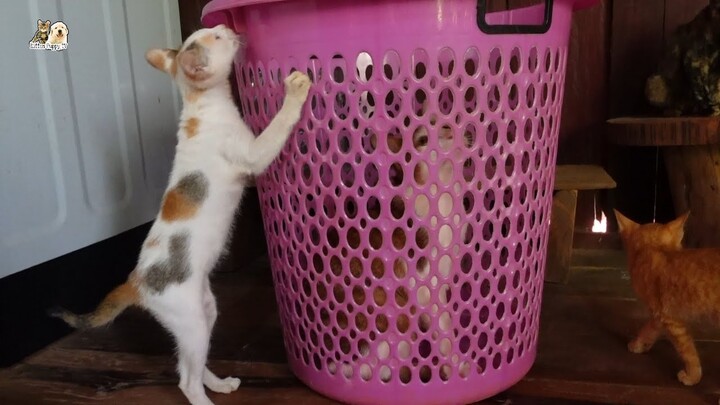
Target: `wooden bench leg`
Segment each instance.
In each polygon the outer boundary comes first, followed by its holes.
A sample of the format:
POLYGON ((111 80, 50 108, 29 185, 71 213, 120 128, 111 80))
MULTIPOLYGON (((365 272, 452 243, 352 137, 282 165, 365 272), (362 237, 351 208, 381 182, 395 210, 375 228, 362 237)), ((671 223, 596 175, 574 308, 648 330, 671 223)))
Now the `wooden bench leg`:
POLYGON ((557 283, 566 283, 568 279, 573 246, 573 241, 578 190, 560 190, 555 193, 553 197, 553 201, 547 257, 545 281, 557 283))

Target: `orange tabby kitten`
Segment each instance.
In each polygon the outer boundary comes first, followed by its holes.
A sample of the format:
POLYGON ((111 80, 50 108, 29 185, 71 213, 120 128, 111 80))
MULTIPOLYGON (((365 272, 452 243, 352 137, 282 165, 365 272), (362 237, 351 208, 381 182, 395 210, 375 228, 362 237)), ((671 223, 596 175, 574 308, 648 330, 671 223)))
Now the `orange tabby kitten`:
POLYGON ((648 351, 663 332, 667 334, 684 363, 684 369, 677 373, 679 381, 686 385, 698 384, 702 376, 701 364, 692 338, 684 322, 696 319, 720 320, 720 248, 683 249, 681 244, 688 213, 666 224, 637 224, 615 210, 622 240, 628 256, 628 262, 632 285, 639 298, 649 307, 652 317, 641 329, 636 338, 627 345, 632 353, 643 353, 648 351))

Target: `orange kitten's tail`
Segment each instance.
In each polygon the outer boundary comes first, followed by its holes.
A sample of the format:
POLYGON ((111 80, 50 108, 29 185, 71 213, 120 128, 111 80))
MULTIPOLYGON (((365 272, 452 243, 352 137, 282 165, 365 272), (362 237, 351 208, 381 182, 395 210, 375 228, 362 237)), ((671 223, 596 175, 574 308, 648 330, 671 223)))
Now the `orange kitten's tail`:
POLYGON ((139 295, 136 284, 131 280, 117 287, 109 293, 93 312, 81 315, 77 315, 61 308, 54 308, 49 311, 49 315, 63 320, 74 328, 83 329, 93 328, 105 325, 113 320, 127 308, 139 302, 139 295))

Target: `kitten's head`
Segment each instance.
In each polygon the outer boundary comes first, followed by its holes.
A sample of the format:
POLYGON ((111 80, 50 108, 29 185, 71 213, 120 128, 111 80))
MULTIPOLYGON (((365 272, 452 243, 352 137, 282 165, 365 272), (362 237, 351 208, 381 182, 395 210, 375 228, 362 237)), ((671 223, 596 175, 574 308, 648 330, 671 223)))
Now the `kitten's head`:
POLYGON ((652 223, 641 225, 631 220, 615 210, 621 238, 626 248, 638 249, 645 248, 661 248, 674 250, 678 250, 682 248, 682 241, 684 234, 684 226, 690 213, 688 212, 680 216, 674 220, 666 224, 652 223))
POLYGON ((179 86, 194 89, 205 89, 213 87, 227 79, 231 71, 234 58, 241 44, 239 36, 222 24, 212 28, 201 29, 190 35, 179 50, 167 49, 150 49, 146 54, 147 61, 154 67, 169 74, 179 86))
POLYGON ((48 32, 50 28, 51 22, 48 20, 45 22, 39 19, 37 22, 38 31, 46 33, 48 32))

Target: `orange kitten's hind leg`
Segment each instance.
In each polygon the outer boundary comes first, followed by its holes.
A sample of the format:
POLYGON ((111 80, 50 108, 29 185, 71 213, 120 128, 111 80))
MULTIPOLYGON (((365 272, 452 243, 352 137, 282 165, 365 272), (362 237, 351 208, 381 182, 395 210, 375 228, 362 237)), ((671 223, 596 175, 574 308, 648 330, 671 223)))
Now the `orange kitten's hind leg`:
POLYGON ((678 380, 685 385, 689 386, 697 384, 701 379, 702 375, 702 371, 699 357, 692 338, 684 324, 672 319, 663 319, 662 323, 668 334, 676 350, 684 362, 685 368, 677 374, 678 380))
POLYGON ((645 353, 651 349, 662 333, 662 325, 659 321, 652 319, 645 323, 638 333, 638 335, 628 345, 628 349, 630 352, 638 354, 645 353))

